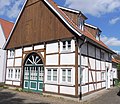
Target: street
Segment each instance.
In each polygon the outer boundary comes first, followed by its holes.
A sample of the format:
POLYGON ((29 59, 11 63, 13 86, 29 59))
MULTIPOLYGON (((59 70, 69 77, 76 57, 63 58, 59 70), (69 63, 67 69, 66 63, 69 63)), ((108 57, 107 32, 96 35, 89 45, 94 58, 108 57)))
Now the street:
POLYGON ((77 98, 76 101, 72 99, 68 99, 60 97, 55 97, 48 95, 41 95, 32 93, 22 92, 17 91, 13 90, 5 89, 0 88, 0 104, 119 104, 120 102, 120 96, 117 95, 119 91, 119 89, 117 88, 113 88, 109 90, 105 91, 105 93, 99 94, 99 96, 97 95, 93 98, 89 99, 88 101, 82 102, 78 102, 77 98))

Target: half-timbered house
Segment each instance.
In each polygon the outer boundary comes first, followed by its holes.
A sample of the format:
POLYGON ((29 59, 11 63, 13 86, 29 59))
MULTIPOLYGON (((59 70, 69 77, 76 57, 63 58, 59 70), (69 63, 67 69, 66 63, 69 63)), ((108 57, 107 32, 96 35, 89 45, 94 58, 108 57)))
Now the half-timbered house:
POLYGON ((3 83, 5 80, 5 76, 6 62, 6 52, 7 51, 3 50, 3 46, 5 43, 8 37, 8 34, 9 36, 11 29, 12 31, 13 23, 10 22, 0 18, 0 83, 3 83))
POLYGON ((101 33, 100 29, 94 26, 87 24, 85 24, 86 16, 82 13, 80 11, 58 6, 58 5, 51 0, 26 0, 22 10, 6 43, 4 48, 7 50, 7 58, 6 79, 5 84, 7 85, 16 86, 28 91, 48 93, 52 93, 77 97, 80 95, 84 95, 105 88, 110 88, 110 85, 112 85, 112 63, 111 56, 113 53, 100 39, 100 33, 101 33))

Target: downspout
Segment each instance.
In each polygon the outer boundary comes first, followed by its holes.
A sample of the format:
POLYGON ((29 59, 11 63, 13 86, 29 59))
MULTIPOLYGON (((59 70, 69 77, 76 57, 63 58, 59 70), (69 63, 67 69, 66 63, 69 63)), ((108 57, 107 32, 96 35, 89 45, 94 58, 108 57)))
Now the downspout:
POLYGON ((87 39, 85 36, 84 39, 82 43, 81 44, 79 39, 78 42, 79 51, 81 51, 79 53, 80 61, 79 65, 80 63, 80 70, 79 68, 80 72, 79 74, 80 76, 80 89, 79 96, 79 100, 82 100, 82 73, 81 60, 81 53, 82 55, 81 50, 82 45, 86 43, 87 39))

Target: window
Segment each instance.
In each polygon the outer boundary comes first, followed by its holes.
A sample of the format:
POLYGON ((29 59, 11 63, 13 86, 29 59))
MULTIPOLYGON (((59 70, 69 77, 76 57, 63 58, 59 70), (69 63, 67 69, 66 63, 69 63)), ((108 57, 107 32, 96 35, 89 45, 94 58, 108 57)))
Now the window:
POLYGON ((47 80, 50 81, 51 81, 51 69, 48 69, 47 74, 47 80))
POLYGON ((13 69, 8 69, 8 78, 12 79, 13 77, 13 69))
POLYGON ((112 55, 110 54, 108 54, 108 60, 111 61, 112 59, 112 55))
POLYGON ((62 82, 66 82, 70 83, 71 81, 71 69, 62 69, 62 82))
POLYGON ((71 48, 71 41, 69 39, 68 44, 68 50, 72 49, 71 48))
POLYGON ((66 80, 66 70, 62 70, 62 81, 65 82, 66 80))
POLYGON ((53 81, 57 81, 57 69, 53 69, 53 81))
POLYGON ((62 41, 62 49, 63 51, 67 51, 71 50, 71 40, 66 40, 68 41, 62 41))
POLYGON ((47 81, 55 81, 56 83, 57 79, 57 69, 48 69, 47 72, 47 81))
POLYGON ((104 59, 104 52, 101 52, 101 59, 104 59))
POLYGON ((14 50, 10 50, 10 58, 14 58, 14 50))
POLYGON ((78 25, 79 27, 83 32, 84 28, 84 21, 80 16, 78 19, 78 25))
POLYGON ((15 79, 20 79, 20 69, 15 69, 15 79))

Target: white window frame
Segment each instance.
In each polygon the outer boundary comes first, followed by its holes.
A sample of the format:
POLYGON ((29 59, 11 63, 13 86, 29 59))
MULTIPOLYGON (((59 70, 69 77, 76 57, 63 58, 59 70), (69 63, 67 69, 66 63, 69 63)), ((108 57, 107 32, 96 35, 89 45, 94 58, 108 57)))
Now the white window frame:
POLYGON ((21 69, 19 68, 15 68, 15 80, 20 80, 21 76, 21 69))
POLYGON ((14 74, 13 69, 14 68, 8 68, 7 71, 7 79, 11 79, 9 80, 13 79, 14 74))
POLYGON ((84 21, 80 16, 78 19, 78 25, 79 27, 83 32, 84 28, 84 21))
POLYGON ((58 69, 56 68, 47 68, 46 67, 47 71, 46 81, 50 83, 52 82, 53 83, 57 83, 58 82, 58 69), (51 74, 48 75, 48 69, 49 70, 51 70, 51 74), (54 75, 54 70, 57 70, 57 71, 56 75, 54 75), (51 77, 49 81, 48 79, 48 76, 50 76, 51 77), (57 77, 56 81, 55 79, 54 81, 54 77, 57 77))
POLYGON ((9 58, 14 58, 15 54, 15 50, 10 50, 10 54, 9 58))
POLYGON ((6 78, 7 80, 11 80, 20 81, 21 79, 21 68, 7 68, 6 78), (16 71, 17 69, 17 73, 16 71), (19 71, 20 69, 20 73, 19 71), (10 70, 10 71, 9 72, 9 70, 10 70))
POLYGON ((62 41, 62 50, 63 52, 67 51, 71 51, 72 47, 72 40, 66 40, 62 41), (70 41, 70 45, 69 43, 70 41))
POLYGON ((72 68, 61 68, 61 83, 64 84, 72 84, 72 68), (71 75, 68 75, 68 71, 70 70, 71 71, 71 75), (68 78, 69 76, 71 79, 71 81, 69 83, 68 78), (65 70, 65 75, 63 75, 63 70, 65 70), (65 81, 63 81, 63 77, 65 77, 65 81))

